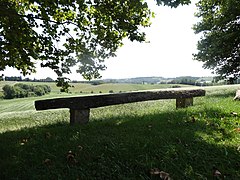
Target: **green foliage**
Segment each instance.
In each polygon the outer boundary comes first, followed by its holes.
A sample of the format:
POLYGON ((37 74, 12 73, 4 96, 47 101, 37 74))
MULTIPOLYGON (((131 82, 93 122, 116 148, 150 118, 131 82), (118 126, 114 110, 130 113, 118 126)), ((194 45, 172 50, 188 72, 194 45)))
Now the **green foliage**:
POLYGON ((34 87, 34 91, 33 89, 34 93, 38 96, 41 96, 45 94, 44 88, 41 87, 41 86, 38 86, 34 87))
MULTIPOLYGON (((66 74, 71 73, 71 67, 75 66, 79 66, 78 72, 86 79, 98 78, 100 75, 99 71, 106 69, 103 63, 106 58, 113 57, 118 48, 123 45, 123 39, 127 38, 133 41, 145 42, 145 34, 141 28, 150 26, 150 18, 155 15, 150 11, 145 1, 119 0, 114 1, 110 0, 91 0, 87 1, 79 0, 53 0, 49 1, 35 0, 30 1, 24 0, 19 1, 15 0, 1 0, 0 7, 0 37, 1 41, 0 58, 0 70, 4 70, 7 66, 15 68, 19 70, 25 75, 35 72, 35 61, 40 61, 42 67, 48 67, 54 70, 60 78, 66 74)), ((158 5, 162 4, 167 5, 172 7, 176 7, 180 4, 188 4, 191 0, 157 0, 158 5)), ((65 84, 61 83, 64 86, 62 90, 66 90, 65 84)))
POLYGON ((194 26, 195 33, 201 33, 202 37, 197 46, 198 52, 194 56, 196 60, 204 62, 204 67, 210 69, 214 70, 216 74, 220 75, 222 77, 232 76, 234 78, 240 77, 240 53, 239 49, 240 39, 240 5, 239 1, 235 0, 213 1, 206 0, 202 0, 197 3, 198 11, 195 15, 200 18, 200 22, 194 26))
POLYGON ((177 77, 173 79, 175 80, 171 80, 170 83, 173 84, 182 84, 195 85, 197 79, 199 79, 199 77, 184 76, 180 77, 177 77))
POLYGON ((15 93, 15 97, 13 97, 13 98, 17 97, 15 98, 21 98, 28 97, 28 92, 24 89, 21 88, 17 86, 13 87, 13 88, 15 92, 14 95, 15 93))
POLYGON ((191 0, 156 0, 158 5, 163 5, 172 7, 176 7, 180 5, 181 4, 190 4, 191 2, 191 0))
POLYGON ((99 85, 104 84, 104 82, 99 80, 100 81, 91 81, 91 84, 94 85, 99 85))
POLYGON ((9 85, 6 85, 2 88, 4 92, 4 98, 7 99, 13 99, 14 98, 16 93, 15 92, 14 88, 13 87, 9 85))
POLYGON ((31 85, 20 83, 19 83, 12 86, 8 85, 3 86, 4 96, 5 99, 21 98, 33 96, 41 96, 47 94, 51 92, 51 90, 50 86, 46 85, 35 85, 37 86, 31 85))
POLYGON ((51 87, 47 85, 42 85, 43 90, 44 88, 45 93, 50 93, 51 91, 51 87))
POLYGON ((69 91, 69 87, 71 87, 71 85, 69 85, 69 78, 62 77, 58 77, 57 82, 57 87, 61 87, 60 91, 63 92, 68 92, 69 91))
POLYGON ((60 1, 56 0, 50 1, 41 1, 39 0, 29 1, 1 0, 0 23, 0 35, 2 42, 0 67, 3 69, 7 66, 15 67, 23 72, 24 75, 35 71, 34 59, 40 59, 42 67, 49 67, 55 71, 60 77, 66 73, 70 73, 70 67, 80 65, 78 72, 82 74, 87 79, 98 78, 100 75, 98 71, 105 68, 102 62, 107 58, 115 55, 116 50, 122 45, 123 38, 127 37, 133 41, 136 40, 141 42, 145 40, 145 34, 141 31, 139 27, 146 27, 150 25, 150 20, 151 14, 146 2, 140 1, 108 1, 99 1, 94 0, 86 1, 79 1, 75 0, 65 1, 60 1))

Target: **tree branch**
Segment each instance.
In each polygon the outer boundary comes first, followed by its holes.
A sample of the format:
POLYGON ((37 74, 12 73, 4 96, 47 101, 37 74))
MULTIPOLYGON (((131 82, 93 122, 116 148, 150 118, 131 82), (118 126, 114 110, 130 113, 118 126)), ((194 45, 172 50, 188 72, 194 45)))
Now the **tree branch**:
POLYGON ((50 23, 60 24, 58 25, 71 24, 77 26, 78 26, 78 24, 68 20, 63 22, 51 20, 49 20, 39 17, 34 16, 34 15, 30 17, 31 16, 28 16, 32 14, 25 15, 19 14, 13 9, 5 8, 7 7, 1 8, 4 6, 0 5, 0 17, 9 17, 9 18, 13 17, 17 17, 28 18, 28 19, 30 18, 38 20, 47 21, 52 22, 50 23))

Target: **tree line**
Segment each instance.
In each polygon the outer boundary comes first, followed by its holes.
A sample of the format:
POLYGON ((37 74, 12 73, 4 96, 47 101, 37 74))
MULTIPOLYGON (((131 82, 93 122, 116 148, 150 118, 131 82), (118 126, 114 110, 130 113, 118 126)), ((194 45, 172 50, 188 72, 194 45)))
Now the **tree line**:
POLYGON ((27 97, 42 96, 51 92, 51 87, 47 85, 35 85, 37 86, 31 85, 20 83, 18 83, 12 86, 10 85, 6 85, 2 88, 3 90, 3 94, 4 94, 3 98, 5 99, 22 98, 27 97))
POLYGON ((6 76, 2 75, 1 77, 0 75, 0 81, 21 81, 36 82, 55 82, 55 80, 51 79, 53 78, 48 77, 44 79, 34 79, 36 78, 32 79, 27 77, 26 78, 22 78, 22 76, 6 76))

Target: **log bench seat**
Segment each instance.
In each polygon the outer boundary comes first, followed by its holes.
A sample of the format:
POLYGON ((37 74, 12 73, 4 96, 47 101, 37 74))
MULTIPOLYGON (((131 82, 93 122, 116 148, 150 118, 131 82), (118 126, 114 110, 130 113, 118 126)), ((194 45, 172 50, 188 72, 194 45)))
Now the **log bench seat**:
POLYGON ((199 89, 192 89, 186 90, 179 89, 175 90, 171 89, 172 90, 156 90, 142 91, 122 93, 106 94, 97 95, 79 96, 73 97, 59 98, 40 100, 35 101, 35 106, 36 110, 46 110, 51 109, 66 108, 70 109, 70 124, 84 124, 89 121, 90 109, 100 107, 120 104, 137 102, 144 101, 154 100, 167 99, 176 99, 176 108, 184 108, 193 105, 193 97, 205 96, 205 90, 199 89))

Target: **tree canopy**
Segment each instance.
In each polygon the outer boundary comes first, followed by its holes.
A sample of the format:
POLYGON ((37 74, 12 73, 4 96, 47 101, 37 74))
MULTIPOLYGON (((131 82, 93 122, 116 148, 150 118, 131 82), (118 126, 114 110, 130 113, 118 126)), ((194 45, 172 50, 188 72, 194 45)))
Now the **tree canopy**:
MULTIPOLYGON (((0 5, 0 70, 4 70, 7 67, 13 67, 21 71, 25 75, 36 71, 36 63, 40 61, 41 67, 48 67, 54 70, 57 74, 59 78, 59 83, 64 82, 64 74, 72 73, 70 67, 75 66, 79 66, 78 71, 85 79, 100 78, 99 70, 105 70, 104 60, 115 55, 116 50, 123 45, 122 40, 125 38, 141 42, 145 42, 145 34, 141 28, 150 26, 150 18, 155 15, 149 9, 146 1, 142 0, 1 0, 0 5)), ((180 4, 188 4, 191 0, 156 0, 156 4, 161 5, 166 5, 172 7, 176 7, 180 4)))
POLYGON ((240 77, 240 5, 239 1, 235 0, 201 0, 197 3, 198 11, 195 15, 200 18, 200 22, 196 23, 194 27, 195 33, 200 33, 202 36, 198 43, 197 47, 198 51, 194 56, 196 60, 204 62, 204 67, 213 70, 217 74, 224 78, 225 77, 235 78, 240 77))

